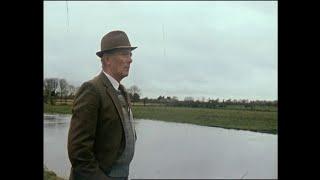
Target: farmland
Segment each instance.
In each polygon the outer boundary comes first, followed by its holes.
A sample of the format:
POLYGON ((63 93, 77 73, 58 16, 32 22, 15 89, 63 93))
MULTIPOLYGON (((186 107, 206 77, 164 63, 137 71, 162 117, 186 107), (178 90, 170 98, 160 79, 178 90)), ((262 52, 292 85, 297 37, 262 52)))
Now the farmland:
MULTIPOLYGON (((152 106, 150 105, 145 106, 141 105, 134 105, 132 111, 133 109, 134 118, 139 119, 147 119, 182 123, 186 123, 205 126, 218 127, 232 129, 246 130, 266 133, 277 134, 277 110, 275 109, 270 110, 270 108, 265 110, 247 110, 239 107, 218 109, 202 108, 180 107, 161 106, 155 105, 152 106)), ((44 104, 44 113, 48 113, 71 114, 71 104, 59 105, 52 105, 44 104)))

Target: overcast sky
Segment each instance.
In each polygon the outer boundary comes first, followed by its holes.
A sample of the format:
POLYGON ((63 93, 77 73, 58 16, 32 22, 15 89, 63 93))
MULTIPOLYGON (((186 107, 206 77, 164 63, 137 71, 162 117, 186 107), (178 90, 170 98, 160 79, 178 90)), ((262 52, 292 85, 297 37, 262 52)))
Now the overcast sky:
POLYGON ((192 96, 195 100, 204 98, 217 99, 236 99, 277 100, 278 81, 277 58, 277 41, 278 17, 276 1, 242 1, 200 1, 168 2, 158 1, 149 2, 145 1, 130 2, 120 1, 101 1, 95 2, 77 1, 44 1, 44 78, 64 78, 71 84, 78 86, 90 79, 101 71, 100 59, 94 54, 100 50, 100 40, 108 32, 114 30, 122 30, 126 32, 132 45, 138 47, 133 53, 133 60, 129 75, 120 82, 128 88, 135 84, 141 89, 142 97, 156 98, 160 96, 177 96, 181 101, 187 96, 192 96))

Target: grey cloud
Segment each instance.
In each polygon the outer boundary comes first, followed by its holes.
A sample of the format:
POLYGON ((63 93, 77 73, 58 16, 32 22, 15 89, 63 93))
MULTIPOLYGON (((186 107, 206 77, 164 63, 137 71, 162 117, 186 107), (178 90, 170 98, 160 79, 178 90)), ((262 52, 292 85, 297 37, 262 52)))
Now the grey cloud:
POLYGON ((127 87, 136 84, 141 88, 143 96, 156 97, 160 95, 177 96, 181 99, 186 96, 231 98, 268 99, 277 99, 277 3, 273 2, 166 2, 121 2, 69 2, 69 28, 67 28, 67 17, 65 3, 59 2, 45 2, 45 19, 44 23, 45 47, 44 72, 47 77, 55 76, 64 77, 78 85, 100 71, 100 60, 95 56, 95 52, 99 49, 101 37, 110 30, 117 29, 126 31, 132 44, 139 47, 133 53, 133 61, 129 76, 122 81, 127 87))

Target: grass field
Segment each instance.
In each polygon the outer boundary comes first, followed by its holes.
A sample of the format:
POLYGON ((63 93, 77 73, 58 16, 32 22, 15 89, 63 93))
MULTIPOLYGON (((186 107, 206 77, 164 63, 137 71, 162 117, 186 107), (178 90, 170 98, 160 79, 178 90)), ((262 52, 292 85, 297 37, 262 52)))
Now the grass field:
POLYGON ((71 105, 52 105, 44 104, 44 113, 50 113, 54 114, 52 113, 66 114, 70 114, 72 113, 71 109, 71 105))
MULTIPOLYGON (((179 107, 157 106, 139 106, 133 106, 134 118, 143 119, 149 119, 173 122, 186 123, 207 126, 227 128, 234 129, 247 130, 268 133, 277 134, 277 111, 258 111, 244 110, 222 109, 193 108, 179 107)), ((71 114, 71 105, 59 105, 53 106, 44 104, 44 113, 52 113, 71 114)))
POLYGON ((250 111, 244 110, 213 109, 197 108, 173 107, 151 107, 135 106, 133 110, 135 118, 152 119, 166 121, 195 124, 206 126, 210 126, 237 129, 247 130, 277 134, 277 112, 250 111))

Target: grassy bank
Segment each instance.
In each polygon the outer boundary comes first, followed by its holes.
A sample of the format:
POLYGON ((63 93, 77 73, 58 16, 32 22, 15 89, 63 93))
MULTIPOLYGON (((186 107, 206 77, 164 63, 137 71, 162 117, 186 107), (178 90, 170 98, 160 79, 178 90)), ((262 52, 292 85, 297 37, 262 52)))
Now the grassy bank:
MULTIPOLYGON (((277 111, 267 112, 269 111, 256 111, 242 110, 220 109, 192 108, 180 107, 154 106, 133 106, 134 118, 145 119, 152 119, 157 120, 174 122, 187 123, 206 126, 218 127, 243 130, 248 130, 252 131, 268 133, 277 134, 277 111)), ((52 113, 71 114, 71 106, 69 105, 50 106, 45 104, 44 107, 44 113, 52 113)))
POLYGON ((44 113, 48 113, 52 114, 56 113, 63 114, 70 114, 72 113, 71 109, 71 105, 52 105, 44 104, 44 113))
POLYGON ((49 170, 45 167, 44 168, 44 175, 43 173, 44 178, 42 179, 47 180, 67 180, 65 179, 64 179, 60 177, 57 176, 55 172, 54 174, 54 172, 49 170))

